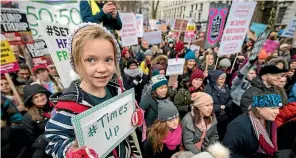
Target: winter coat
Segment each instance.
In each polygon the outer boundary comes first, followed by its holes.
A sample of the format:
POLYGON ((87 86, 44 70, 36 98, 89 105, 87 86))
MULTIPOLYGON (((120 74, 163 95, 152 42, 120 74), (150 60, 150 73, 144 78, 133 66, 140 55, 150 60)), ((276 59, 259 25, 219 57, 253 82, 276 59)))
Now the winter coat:
POLYGON ((206 86, 204 91, 209 94, 213 98, 214 104, 214 111, 217 117, 218 121, 220 121, 224 120, 225 117, 221 117, 226 115, 226 111, 225 110, 230 108, 232 104, 232 100, 229 87, 225 84, 224 86, 225 90, 225 93, 216 86, 216 81, 221 74, 223 74, 224 73, 220 70, 216 70, 209 73, 209 82, 206 86), (221 105, 225 105, 225 109, 221 109, 221 105))
POLYGON ((284 67, 284 69, 288 70, 289 68, 288 63, 287 59, 286 61, 283 57, 276 57, 278 58, 271 59, 268 63, 268 64, 273 65, 277 65, 279 63, 283 63, 284 67))
POLYGON ((146 112, 144 113, 145 117, 146 125, 148 127, 151 127, 155 120, 157 119, 158 115, 158 105, 159 101, 155 99, 152 98, 151 92, 146 95, 142 99, 139 105, 141 109, 142 109, 146 112))
POLYGON ((296 82, 295 82, 288 96, 289 100, 288 98, 288 102, 296 102, 296 82))
POLYGON ((291 58, 290 51, 282 52, 281 49, 278 53, 279 57, 282 57, 285 61, 289 61, 291 58))
POLYGON ((142 71, 145 75, 149 75, 150 71, 151 64, 150 66, 148 65, 146 65, 145 59, 142 63, 141 61, 140 67, 142 71))
POLYGON ((252 65, 248 62, 248 63, 244 65, 242 69, 240 69, 239 74, 234 78, 231 89, 231 97, 233 98, 233 102, 237 105, 240 106, 241 99, 244 92, 252 86, 249 80, 247 80, 246 76, 252 65))
POLYGON ((252 98, 254 94, 264 92, 272 92, 277 93, 276 89, 274 87, 266 88, 266 87, 262 81, 259 77, 255 77, 251 82, 252 87, 246 90, 243 94, 241 98, 240 106, 242 110, 242 112, 247 112, 249 107, 251 104, 252 98))
POLYGON ((122 23, 118 12, 116 18, 115 20, 110 13, 106 14, 102 11, 103 5, 100 3, 96 2, 99 8, 99 12, 94 15, 93 15, 91 6, 90 5, 88 1, 80 1, 80 14, 83 22, 99 23, 103 23, 103 26, 107 28, 109 30, 120 30, 122 27, 122 23))
POLYGON ((296 121, 296 102, 292 102, 288 104, 287 105, 280 109, 279 113, 276 118, 275 121, 277 125, 277 127, 279 127, 283 125, 285 123, 291 120, 292 120, 296 121))
POLYGON ((197 154, 203 151, 209 145, 214 143, 218 141, 219 139, 217 128, 217 122, 216 118, 213 118, 213 121, 211 127, 207 130, 206 135, 204 139, 204 141, 202 145, 201 151, 194 145, 199 142, 202 135, 202 133, 200 130, 195 124, 191 113, 189 111, 182 120, 182 124, 183 140, 183 144, 186 150, 191 152, 195 154, 197 154))
POLYGON ((158 55, 158 56, 154 58, 151 62, 151 64, 152 66, 158 64, 162 65, 166 70, 168 62, 168 57, 165 55, 158 55), (161 59, 162 60, 166 61, 163 63, 161 63, 161 59))
MULTIPOLYGON (((58 86, 62 91, 64 88, 59 78, 57 77, 53 77, 56 82, 58 85, 55 86, 58 86)), ((37 84, 42 85, 40 79, 39 79, 36 81, 31 83, 30 85, 32 85, 37 84)))
MULTIPOLYGON (((56 107, 57 111, 55 115, 49 121, 46 126, 45 137, 49 139, 49 143, 45 151, 47 154, 54 155, 58 158, 63 158, 64 155, 75 140, 75 135, 73 126, 71 120, 71 118, 79 113, 92 107, 94 104, 92 100, 89 96, 84 94, 83 90, 79 86, 81 81, 77 80, 74 80, 71 84, 67 90, 60 96, 53 95, 57 98, 51 98, 52 101, 56 103, 56 107)), ((128 137, 119 144, 115 149, 119 158, 130 158, 132 154, 140 154, 136 149, 134 142, 128 137)), ((112 96, 116 96, 120 91, 119 85, 111 80, 105 87, 109 89, 112 96)))
POLYGON ((164 143, 163 146, 162 152, 160 152, 154 153, 153 150, 152 140, 150 139, 146 139, 148 140, 144 142, 145 155, 146 153, 147 158, 171 158, 171 156, 179 151, 180 151, 180 146, 177 146, 175 150, 172 150, 168 149, 168 148, 164 143))
MULTIPOLYGON (((231 157, 234 158, 253 158, 259 148, 259 142, 257 139, 248 113, 244 113, 235 119, 228 125, 226 134, 225 135, 223 140, 223 144, 231 151, 231 157)), ((262 158, 265 158, 262 154, 262 158)))

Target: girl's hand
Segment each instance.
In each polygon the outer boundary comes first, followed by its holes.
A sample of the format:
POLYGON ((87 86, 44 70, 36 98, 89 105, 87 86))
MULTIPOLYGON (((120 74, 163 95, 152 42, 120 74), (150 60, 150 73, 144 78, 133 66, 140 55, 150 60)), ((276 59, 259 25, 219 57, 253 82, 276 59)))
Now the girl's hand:
POLYGON ((17 108, 19 111, 20 112, 24 111, 25 110, 25 106, 23 104, 19 104, 21 105, 17 106, 17 108))
POLYGON ((77 141, 76 139, 72 147, 70 147, 66 154, 66 158, 99 158, 98 154, 92 149, 90 148, 84 147, 78 148, 77 141))
POLYGON ((208 72, 206 70, 203 74, 205 78, 208 77, 208 72))
POLYGON ((172 84, 172 89, 175 90, 178 88, 178 82, 176 82, 172 84))

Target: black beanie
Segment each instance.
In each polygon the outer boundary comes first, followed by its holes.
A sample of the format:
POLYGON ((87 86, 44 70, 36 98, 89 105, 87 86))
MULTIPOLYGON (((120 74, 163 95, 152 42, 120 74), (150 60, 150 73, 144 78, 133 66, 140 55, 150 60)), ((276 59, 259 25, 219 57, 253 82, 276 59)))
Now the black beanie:
POLYGON ((136 60, 131 58, 131 60, 130 58, 127 62, 127 69, 129 69, 130 65, 134 63, 138 66, 138 64, 136 60))

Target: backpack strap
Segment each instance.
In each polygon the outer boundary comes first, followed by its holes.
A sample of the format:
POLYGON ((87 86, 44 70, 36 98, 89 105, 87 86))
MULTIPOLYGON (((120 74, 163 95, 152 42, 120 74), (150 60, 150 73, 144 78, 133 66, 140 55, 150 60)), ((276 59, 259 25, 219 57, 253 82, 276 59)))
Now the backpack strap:
POLYGON ((90 108, 84 105, 79 104, 73 101, 74 102, 64 101, 59 101, 56 105, 55 107, 57 111, 60 110, 67 110, 78 114, 85 111, 89 109, 90 108))

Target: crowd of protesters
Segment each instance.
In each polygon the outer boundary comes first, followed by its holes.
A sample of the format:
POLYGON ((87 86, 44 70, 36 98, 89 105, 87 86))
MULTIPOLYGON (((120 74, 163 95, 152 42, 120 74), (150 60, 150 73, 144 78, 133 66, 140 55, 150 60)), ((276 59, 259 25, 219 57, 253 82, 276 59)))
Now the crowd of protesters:
POLYGON ((135 98, 139 106, 144 112, 145 124, 136 129, 137 138, 128 136, 107 156, 119 158, 143 157, 152 158, 230 158, 266 158, 272 157, 285 158, 291 158, 296 156, 296 50, 292 46, 291 40, 281 39, 278 32, 271 32, 268 39, 278 43, 275 51, 271 52, 263 47, 255 59, 250 60, 249 55, 255 41, 247 39, 241 52, 237 55, 218 56, 217 52, 219 48, 205 49, 201 45, 199 50, 191 50, 189 45, 180 40, 173 39, 168 36, 163 36, 163 42, 156 45, 150 45, 148 41, 140 38, 138 45, 127 47, 120 47, 120 39, 116 38, 114 30, 120 30, 122 26, 115 4, 110 2, 103 4, 94 1, 94 5, 83 0, 80 4, 82 18, 84 22, 104 22, 104 27, 94 23, 83 23, 70 33, 68 39, 70 47, 69 51, 72 68, 79 77, 74 80, 69 87, 63 87, 55 69, 54 65, 34 65, 31 70, 20 60, 20 70, 10 75, 21 100, 18 100, 6 77, 1 75, 1 155, 8 158, 21 157, 45 158, 50 157, 62 158, 83 157, 100 157, 100 153, 96 153, 93 149, 86 147, 78 147, 71 118, 76 115, 117 95, 123 90, 135 89, 135 98), (166 76, 168 59, 184 58, 185 62, 182 75, 179 75, 174 83, 169 84, 170 76, 166 76), (97 3, 98 10, 90 9, 97 3))

